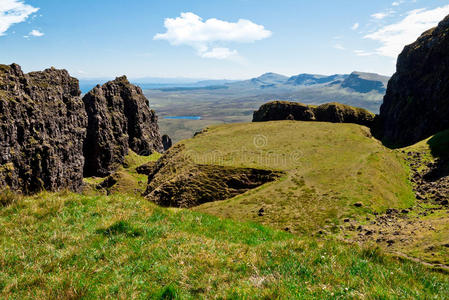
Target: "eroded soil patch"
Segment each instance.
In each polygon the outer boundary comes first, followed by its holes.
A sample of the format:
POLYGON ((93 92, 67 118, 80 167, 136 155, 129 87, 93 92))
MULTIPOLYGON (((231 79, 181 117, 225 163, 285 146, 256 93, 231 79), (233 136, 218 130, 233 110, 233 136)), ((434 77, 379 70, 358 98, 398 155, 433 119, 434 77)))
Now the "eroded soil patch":
POLYGON ((355 241, 363 243, 375 243, 389 250, 389 252, 394 252, 421 259, 437 266, 447 268, 449 264, 449 207, 448 203, 449 189, 449 177, 446 171, 447 160, 438 159, 430 162, 422 152, 403 152, 411 169, 411 179, 417 200, 415 206, 405 210, 388 209, 385 214, 375 216, 371 219, 367 218, 365 222, 352 220, 346 220, 345 230, 355 241))
POLYGON ((270 170, 266 170, 249 168, 241 168, 227 167, 216 165, 205 165, 193 163, 188 154, 184 152, 184 145, 180 144, 173 148, 153 166, 147 166, 146 172, 148 173, 148 185, 145 195, 148 200, 152 201, 161 206, 180 207, 187 208, 197 206, 209 202, 224 200, 231 198, 267 183, 275 180, 280 177, 283 173, 270 170))

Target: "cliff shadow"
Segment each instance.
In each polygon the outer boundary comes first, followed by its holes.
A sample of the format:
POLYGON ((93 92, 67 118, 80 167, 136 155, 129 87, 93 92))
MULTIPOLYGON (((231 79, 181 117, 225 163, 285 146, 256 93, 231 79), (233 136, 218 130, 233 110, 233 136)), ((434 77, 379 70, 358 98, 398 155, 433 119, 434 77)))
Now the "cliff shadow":
POLYGON ((449 130, 445 130, 436 134, 427 142, 431 150, 432 156, 436 158, 436 161, 431 168, 431 170, 424 176, 426 180, 435 181, 439 179, 444 177, 449 176, 449 130))

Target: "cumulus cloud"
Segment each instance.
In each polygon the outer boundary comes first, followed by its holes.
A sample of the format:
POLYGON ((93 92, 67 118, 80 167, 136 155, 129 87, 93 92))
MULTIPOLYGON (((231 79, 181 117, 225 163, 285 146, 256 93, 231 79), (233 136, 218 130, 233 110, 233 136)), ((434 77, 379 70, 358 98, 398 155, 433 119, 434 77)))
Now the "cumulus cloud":
POLYGON ((0 0, 0 36, 4 35, 7 30, 14 24, 23 22, 32 14, 38 11, 39 9, 27 4, 22 1, 18 0, 0 0))
POLYGON ((365 36, 364 38, 373 40, 381 43, 381 47, 376 50, 376 54, 389 57, 397 57, 402 50, 404 46, 413 42, 425 31, 437 25, 445 16, 449 14, 449 5, 432 9, 418 9, 408 12, 405 17, 401 20, 399 22, 382 27, 376 31, 365 36))
POLYGON ((231 43, 231 42, 244 43, 250 43, 270 37, 272 33, 261 25, 256 24, 249 20, 241 19, 236 22, 229 22, 213 18, 203 21, 203 19, 194 13, 188 12, 186 13, 181 13, 180 17, 165 19, 164 25, 166 29, 166 33, 159 33, 154 36, 154 40, 166 40, 172 45, 178 46, 181 45, 187 45, 196 49, 199 56, 207 58, 212 58, 223 59, 238 55, 237 51, 221 47, 215 47, 216 44, 231 43))
POLYGON ((44 36, 44 33, 43 33, 38 30, 35 29, 33 30, 29 33, 29 36, 37 37, 41 37, 44 36))
POLYGON ((359 28, 360 24, 358 23, 354 23, 356 24, 352 24, 354 25, 350 28, 353 30, 357 30, 359 28))

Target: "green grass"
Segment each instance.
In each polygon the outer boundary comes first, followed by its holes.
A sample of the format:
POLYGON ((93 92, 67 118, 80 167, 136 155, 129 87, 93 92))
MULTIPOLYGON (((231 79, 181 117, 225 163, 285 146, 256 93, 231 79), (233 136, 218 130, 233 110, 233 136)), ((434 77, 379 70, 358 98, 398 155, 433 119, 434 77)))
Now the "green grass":
MULTIPOLYGON (((119 167, 117 171, 111 175, 117 180, 117 183, 109 189, 108 193, 121 194, 131 194, 140 195, 145 190, 147 183, 147 176, 136 172, 137 167, 147 163, 157 161, 161 156, 161 154, 156 152, 148 156, 140 156, 131 150, 130 150, 124 161, 124 166, 119 167)), ((84 178, 85 185, 87 185, 86 192, 88 191, 96 193, 97 186, 105 180, 105 178, 97 177, 84 178)))
POLYGON ((389 208, 403 209, 412 206, 415 200, 408 178, 409 171, 399 152, 385 148, 381 143, 370 137, 368 128, 352 124, 338 124, 315 122, 280 121, 274 122, 234 124, 212 127, 205 133, 189 140, 183 141, 186 147, 186 153, 197 163, 279 170, 287 174, 277 181, 228 200, 209 203, 199 206, 195 210, 238 220, 254 221, 280 229, 289 228, 290 231, 298 233, 314 233, 318 231, 336 232, 345 218, 362 218, 375 212, 383 212, 389 208), (260 208, 264 208, 266 214, 261 218, 257 213, 260 208), (361 203, 363 207, 354 207, 357 202, 361 203))
MULTIPOLYGON (((439 264, 449 265, 449 247, 443 245, 449 245, 449 209, 442 209, 431 213, 426 216, 412 215, 409 221, 419 223, 418 225, 424 224, 424 226, 416 226, 413 235, 413 239, 410 243, 404 244, 397 244, 392 247, 395 251, 399 251, 413 257, 421 259, 427 262, 439 264)), ((446 130, 413 145, 397 150, 407 152, 416 152, 420 153, 424 164, 416 169, 421 173, 427 170, 426 163, 431 162, 435 162, 437 158, 447 159, 449 154, 449 130, 446 130)), ((449 174, 449 165, 442 165, 443 173, 449 174)), ((436 205, 432 203, 421 203, 420 206, 429 208, 436 205)))
POLYGON ((68 193, 42 193, 31 197, 25 197, 0 210, 0 298, 21 299, 96 299, 100 298, 143 299, 196 299, 201 298, 236 299, 311 299, 363 298, 372 299, 416 298, 425 299, 445 299, 449 293, 449 276, 433 272, 416 263, 396 261, 375 248, 360 249, 331 239, 319 241, 312 238, 300 237, 250 222, 237 222, 186 210, 160 208, 141 198, 128 195, 90 196, 68 193))

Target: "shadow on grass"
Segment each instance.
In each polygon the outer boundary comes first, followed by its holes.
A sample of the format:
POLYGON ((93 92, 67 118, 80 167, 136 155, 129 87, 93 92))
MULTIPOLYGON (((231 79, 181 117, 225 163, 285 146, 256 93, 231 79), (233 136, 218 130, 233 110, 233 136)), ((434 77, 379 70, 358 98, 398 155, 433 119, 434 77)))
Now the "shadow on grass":
POLYGON ((426 180, 434 181, 449 175, 449 129, 436 134, 427 142, 431 150, 432 157, 438 158, 436 162, 431 171, 424 176, 426 180))

